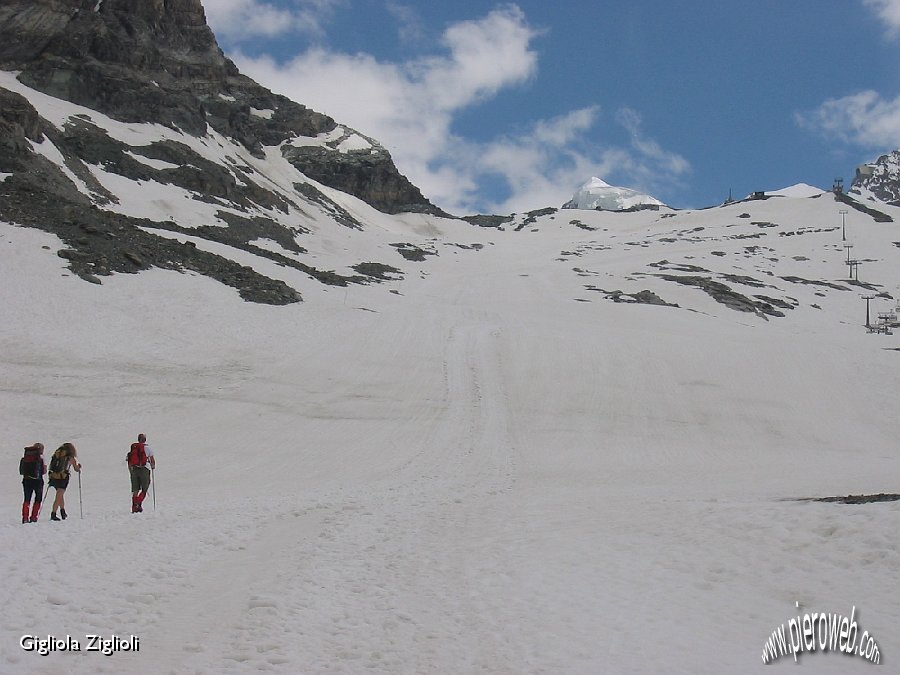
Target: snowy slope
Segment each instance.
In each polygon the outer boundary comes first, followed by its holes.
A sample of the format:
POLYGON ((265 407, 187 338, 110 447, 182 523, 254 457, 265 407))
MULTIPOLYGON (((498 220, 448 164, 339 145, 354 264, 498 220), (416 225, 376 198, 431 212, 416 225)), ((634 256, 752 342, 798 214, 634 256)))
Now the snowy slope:
MULTIPOLYGON (((813 198, 784 197, 700 211, 627 213, 556 211, 516 227, 489 229, 425 215, 382 216, 363 230, 312 233, 304 243, 338 269, 399 240, 436 254, 402 261, 403 278, 372 285, 327 286, 307 281, 301 271, 219 244, 219 252, 301 287, 306 302, 278 307, 243 302, 231 289, 199 275, 160 270, 106 277, 98 287, 70 275, 53 234, 0 224, 0 363, 0 424, 10 470, 25 444, 75 442, 84 465, 81 520, 75 482, 68 492, 69 521, 19 525, 18 479, 8 470, 0 510, 3 614, 0 673, 439 673, 758 672, 764 642, 777 626, 804 611, 851 613, 878 643, 886 665, 899 655, 900 502, 846 506, 798 498, 898 491, 897 336, 866 333, 864 295, 872 295, 871 314, 893 310, 900 286, 896 227, 850 209, 846 222, 853 258, 863 260, 857 283, 847 278, 838 203, 828 194, 813 198), (157 509, 131 516, 124 450, 142 430, 158 453, 157 509), (22 634, 80 638, 89 633, 141 637, 138 654, 25 653, 18 644, 22 634)), ((863 672, 871 666, 860 658, 819 652, 800 659, 819 673, 863 672)))
POLYGON ((395 246, 395 221, 416 216, 390 217, 355 197, 308 178, 289 161, 291 150, 314 148, 334 155, 375 150, 374 142, 341 125, 314 137, 296 135, 276 145, 264 146, 258 156, 239 143, 208 127, 206 135, 196 136, 158 124, 120 122, 98 112, 41 93, 17 81, 15 73, 0 71, 0 87, 25 98, 44 126, 38 139, 23 138, 21 142, 45 164, 41 165, 29 157, 31 166, 3 179, 15 197, 25 193, 30 171, 55 172, 74 194, 71 205, 56 213, 54 198, 31 200, 20 222, 58 234, 74 273, 99 284, 112 271, 139 271, 153 266, 198 271, 237 288, 243 297, 252 296, 253 286, 282 280, 278 270, 285 267, 301 272, 293 285, 276 286, 279 302, 303 298, 307 292, 319 293, 321 284, 342 286, 378 282, 382 270, 402 276, 404 259, 395 246), (232 254, 219 256, 223 248, 240 248, 244 259, 256 260, 274 273, 259 270, 256 279, 239 279, 245 270, 219 268, 235 258, 232 254), (101 147, 76 154, 65 143, 101 147), (86 128, 92 130, 85 140, 71 143, 86 128), (84 159, 98 154, 108 159, 101 161, 84 159), (362 230, 375 230, 374 236, 360 236, 362 230))

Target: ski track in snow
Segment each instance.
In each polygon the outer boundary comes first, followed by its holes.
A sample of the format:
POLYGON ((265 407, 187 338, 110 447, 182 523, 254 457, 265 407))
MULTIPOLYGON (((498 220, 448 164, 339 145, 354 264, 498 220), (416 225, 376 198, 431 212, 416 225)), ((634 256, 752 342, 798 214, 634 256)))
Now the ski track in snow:
MULTIPOLYGON (((468 569, 469 551, 458 549, 458 536, 500 492, 509 489, 511 474, 509 449, 502 418, 503 397, 485 407, 483 391, 495 355, 488 334, 467 329, 448 337, 445 395, 437 414, 428 412, 411 421, 422 435, 422 451, 371 490, 346 498, 337 505, 314 508, 311 528, 301 524, 311 517, 302 509, 276 516, 281 525, 264 527, 259 546, 264 550, 276 550, 278 540, 287 548, 260 567, 248 560, 249 580, 278 592, 254 593, 251 582, 238 600, 204 606, 203 612, 214 611, 227 628, 219 633, 221 672, 242 672, 293 663, 309 654, 321 654, 321 658, 303 661, 308 672, 354 672, 359 668, 395 671, 410 667, 409 656, 416 655, 415 669, 436 670, 448 655, 434 652, 455 643, 455 660, 463 664, 477 646, 458 642, 484 614, 477 585, 481 576, 468 569), (450 620, 451 635, 428 628, 450 620), (497 448, 490 456, 480 456, 479 448, 497 448), (273 546, 265 546, 265 539, 274 537, 273 546)), ((241 586, 242 575, 223 570, 229 586, 241 586)), ((177 643, 185 638, 180 628, 169 637, 177 643)), ((210 652, 206 638, 195 641, 210 652)), ((188 596, 202 602, 202 593, 188 596)))

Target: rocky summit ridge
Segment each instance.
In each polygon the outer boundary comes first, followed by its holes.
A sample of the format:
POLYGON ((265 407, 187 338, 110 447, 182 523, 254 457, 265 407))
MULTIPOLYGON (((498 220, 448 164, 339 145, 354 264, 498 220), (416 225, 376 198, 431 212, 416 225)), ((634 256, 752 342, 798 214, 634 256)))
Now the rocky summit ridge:
MULTIPOLYGON (((204 135, 208 126, 225 136, 237 140, 257 157, 263 157, 263 146, 275 146, 295 135, 310 136, 333 131, 338 124, 331 118, 273 93, 240 73, 234 64, 225 57, 208 25, 201 0, 4 0, 0 6, 0 69, 19 72, 18 80, 36 90, 90 108, 123 122, 163 124, 194 135, 204 135), (272 116, 254 115, 252 110, 273 110, 272 116)), ((345 153, 338 165, 324 160, 317 148, 291 153, 290 162, 307 176, 358 197, 385 212, 438 211, 395 167, 388 152, 375 142, 364 154, 345 153)))
MULTIPOLYGON (((201 0, 0 0, 0 213, 0 219, 53 232, 65 242, 73 271, 92 281, 106 274, 156 266, 199 271, 238 288, 244 298, 278 304, 299 299, 292 289, 168 238, 160 239, 147 232, 155 228, 178 229, 177 218, 143 219, 130 215, 108 179, 114 177, 177 188, 208 204, 224 206, 208 227, 194 227, 193 234, 246 247, 260 238, 281 242, 287 252, 303 250, 294 236, 309 228, 297 214, 323 213, 341 226, 362 227, 322 192, 321 185, 353 196, 386 214, 413 212, 443 215, 398 170, 383 146, 326 116, 274 93, 241 74, 220 49, 206 19, 201 0), (287 189, 273 189, 264 175, 255 175, 251 160, 285 161, 298 173, 287 189), (237 145, 248 161, 233 153, 224 159, 205 150, 213 138, 220 146, 237 145), (53 120, 56 100, 71 103, 69 112, 53 120)), ((308 267, 308 272, 326 283, 349 283, 342 276, 308 267)))
POLYGON ((876 160, 858 167, 851 188, 851 192, 860 195, 873 198, 892 205, 900 205, 900 149, 881 156, 876 160))

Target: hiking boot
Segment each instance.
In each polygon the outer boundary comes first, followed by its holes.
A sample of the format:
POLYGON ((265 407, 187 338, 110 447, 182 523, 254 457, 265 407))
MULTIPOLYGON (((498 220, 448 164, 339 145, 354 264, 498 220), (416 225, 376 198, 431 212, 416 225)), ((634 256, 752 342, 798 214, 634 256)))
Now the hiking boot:
POLYGON ((22 518, 22 524, 25 524, 29 522, 29 518, 24 516, 22 518))
POLYGON ((60 513, 62 520, 66 520, 67 516, 65 509, 61 509, 60 513))
POLYGON ((36 517, 32 517, 30 520, 31 523, 35 523, 38 522, 38 518, 36 517))
POLYGON ((60 519, 57 515, 56 512, 52 512, 50 517, 51 521, 60 521, 60 519))

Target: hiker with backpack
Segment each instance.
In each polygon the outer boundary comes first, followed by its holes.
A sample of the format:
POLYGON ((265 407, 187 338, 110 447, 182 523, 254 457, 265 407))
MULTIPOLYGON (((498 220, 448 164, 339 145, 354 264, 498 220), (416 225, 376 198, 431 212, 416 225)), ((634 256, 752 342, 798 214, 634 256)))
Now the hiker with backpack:
POLYGON ((132 495, 132 513, 139 513, 143 511, 142 504, 147 494, 151 481, 151 469, 155 471, 155 458, 152 450, 146 442, 146 434, 140 433, 137 442, 132 444, 126 458, 130 474, 132 495))
POLYGON ((41 507, 44 483, 43 477, 47 470, 42 454, 44 447, 42 443, 37 442, 31 446, 24 448, 24 454, 20 461, 20 474, 22 478, 24 497, 22 508, 22 524, 37 522, 41 507), (32 496, 35 501, 32 506, 32 496))
POLYGON ((56 488, 56 493, 51 512, 50 520, 55 521, 64 520, 68 517, 65 508, 65 492, 68 486, 71 468, 80 473, 82 466, 76 459, 77 451, 73 443, 65 442, 55 451, 51 457, 48 474, 50 487, 56 488), (60 512, 61 518, 56 514, 60 512))

